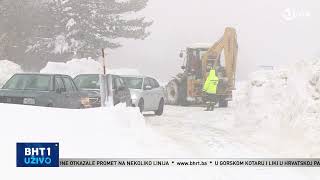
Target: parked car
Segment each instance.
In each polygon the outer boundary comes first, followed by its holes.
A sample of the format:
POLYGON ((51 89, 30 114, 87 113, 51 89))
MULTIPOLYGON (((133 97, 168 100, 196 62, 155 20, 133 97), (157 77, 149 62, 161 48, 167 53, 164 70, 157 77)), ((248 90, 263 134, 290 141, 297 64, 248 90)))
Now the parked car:
MULTIPOLYGON (((101 105, 100 83, 100 79, 99 74, 82 74, 75 77, 74 80, 77 86, 82 92, 86 92, 89 98, 89 107, 100 107, 101 105)), ((132 102, 131 98, 130 91, 124 82, 124 81, 120 76, 109 74, 103 76, 104 80, 106 84, 110 84, 110 86, 107 86, 109 92, 112 92, 112 96, 113 104, 116 105, 120 103, 126 103, 127 106, 131 106, 131 102, 132 102)))
POLYGON ((73 80, 70 76, 57 74, 15 74, 7 81, 0 91, 0 103, 21 104, 26 105, 43 106, 47 107, 68 108, 76 109, 85 107, 81 100, 86 99, 86 98, 78 89, 73 80))
POLYGON ((131 97, 133 106, 138 107, 140 107, 139 108, 141 112, 150 111, 154 111, 156 115, 160 115, 159 116, 163 114, 164 106, 164 102, 165 98, 164 89, 159 85, 158 81, 153 78, 145 76, 122 76, 122 77, 125 81, 126 84, 129 88, 131 93, 131 97))

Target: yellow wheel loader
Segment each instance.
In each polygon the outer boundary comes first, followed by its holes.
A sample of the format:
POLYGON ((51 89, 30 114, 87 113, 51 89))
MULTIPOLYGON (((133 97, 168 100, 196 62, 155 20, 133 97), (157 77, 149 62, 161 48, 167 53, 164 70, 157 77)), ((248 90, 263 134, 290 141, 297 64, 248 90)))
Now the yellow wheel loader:
POLYGON ((220 80, 218 86, 218 90, 217 94, 219 98, 219 107, 228 107, 228 101, 232 100, 232 92, 235 88, 235 79, 238 47, 236 30, 228 26, 225 30, 224 34, 214 45, 202 44, 197 44, 187 47, 185 51, 181 51, 180 57, 184 59, 184 65, 181 67, 184 72, 179 74, 167 84, 166 88, 167 94, 167 104, 187 106, 188 105, 204 104, 204 95, 202 91, 203 85, 208 75, 209 71, 212 67, 215 69, 220 80), (224 59, 222 58, 222 54, 224 55, 224 59))

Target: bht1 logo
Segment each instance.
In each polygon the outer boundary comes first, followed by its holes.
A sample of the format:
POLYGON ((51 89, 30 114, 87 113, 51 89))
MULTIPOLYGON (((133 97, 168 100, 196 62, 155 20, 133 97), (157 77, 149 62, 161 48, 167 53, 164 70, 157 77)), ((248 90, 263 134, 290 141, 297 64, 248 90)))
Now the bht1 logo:
POLYGON ((59 167, 59 143, 17 143, 17 167, 59 167))

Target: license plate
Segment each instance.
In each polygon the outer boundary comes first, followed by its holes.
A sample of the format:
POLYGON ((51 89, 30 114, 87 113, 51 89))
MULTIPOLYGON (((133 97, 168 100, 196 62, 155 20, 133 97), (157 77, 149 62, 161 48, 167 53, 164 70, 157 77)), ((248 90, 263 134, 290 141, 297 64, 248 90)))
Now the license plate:
POLYGON ((33 98, 24 98, 23 100, 23 104, 27 104, 31 105, 35 104, 35 99, 33 98))

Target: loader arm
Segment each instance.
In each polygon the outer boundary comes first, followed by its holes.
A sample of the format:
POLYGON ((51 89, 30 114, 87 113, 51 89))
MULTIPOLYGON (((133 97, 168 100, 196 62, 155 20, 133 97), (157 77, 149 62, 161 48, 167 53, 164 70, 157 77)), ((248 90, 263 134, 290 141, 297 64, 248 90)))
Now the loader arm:
POLYGON ((210 48, 209 49, 207 53, 203 55, 202 60, 202 69, 204 76, 205 74, 204 81, 208 75, 207 69, 208 63, 213 63, 213 66, 216 68, 221 65, 220 58, 222 52, 224 49, 225 65, 225 69, 228 87, 229 91, 235 88, 235 77, 236 71, 237 55, 238 51, 237 36, 235 28, 227 27, 225 30, 223 37, 222 37, 210 48))

